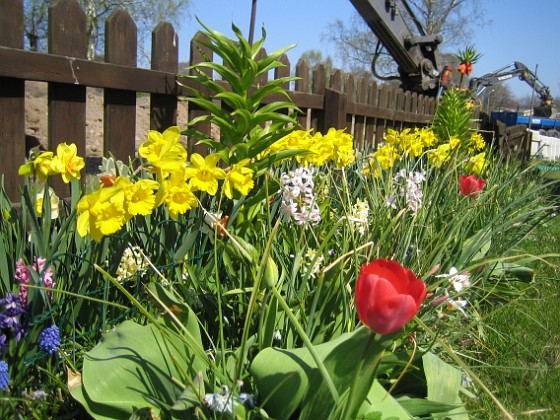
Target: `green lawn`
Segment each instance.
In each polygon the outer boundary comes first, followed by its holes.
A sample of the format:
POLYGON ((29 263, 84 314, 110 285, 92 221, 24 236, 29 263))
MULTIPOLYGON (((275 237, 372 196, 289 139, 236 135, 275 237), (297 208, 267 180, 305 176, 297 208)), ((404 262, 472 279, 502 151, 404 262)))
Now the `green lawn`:
MULTIPOLYGON (((560 258, 547 260, 554 266, 540 262, 532 266, 536 271, 536 278, 523 292, 519 298, 505 304, 498 303, 489 308, 484 318, 487 335, 484 345, 488 347, 488 351, 482 354, 482 363, 475 365, 475 370, 484 382, 515 418, 546 419, 558 419, 560 415, 560 258)), ((526 252, 534 254, 560 253, 560 216, 556 216, 553 220, 542 226, 528 241, 525 247, 526 252)), ((473 418, 480 419, 504 418, 498 408, 486 395, 479 393, 479 399, 468 402, 473 418)))

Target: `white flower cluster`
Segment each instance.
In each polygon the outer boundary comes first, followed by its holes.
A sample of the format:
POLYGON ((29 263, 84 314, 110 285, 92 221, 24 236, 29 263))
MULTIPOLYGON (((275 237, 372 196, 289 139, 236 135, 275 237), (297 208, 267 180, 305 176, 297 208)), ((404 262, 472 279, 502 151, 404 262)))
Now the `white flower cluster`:
MULTIPOLYGON (((407 206, 415 214, 422 206, 423 193, 421 187, 422 182, 425 181, 425 172, 414 171, 408 173, 406 169, 402 169, 395 175, 394 180, 397 182, 401 180, 405 180, 405 184, 400 189, 401 194, 404 194, 407 206)), ((385 197, 386 205, 397 209, 395 197, 389 196, 385 197)))
POLYGON ((132 276, 143 274, 143 272, 147 266, 147 262, 144 257, 140 247, 136 246, 130 246, 125 249, 118 267, 116 272, 117 280, 122 281, 127 279, 132 276))
POLYGON ((280 181, 283 188, 282 205, 283 210, 297 225, 317 225, 321 220, 320 213, 314 192, 313 170, 305 167, 301 167, 296 170, 281 174, 280 181))
MULTIPOLYGON (((459 273, 457 267, 452 267, 449 273, 442 274, 434 276, 437 278, 447 278, 454 288, 456 293, 460 293, 463 289, 471 286, 470 278, 470 274, 467 272, 459 273)), ((466 313, 463 308, 468 305, 467 301, 459 298, 455 299, 451 299, 448 291, 446 289, 445 294, 447 305, 448 310, 457 310, 466 316, 466 313)))
POLYGON ((320 271, 322 267, 324 261, 324 257, 322 255, 318 255, 316 250, 309 248, 308 249, 305 255, 305 259, 303 264, 304 274, 305 276, 309 276, 309 278, 315 278, 320 271))
POLYGON ((349 221, 352 228, 356 230, 363 236, 368 226, 368 218, 370 209, 367 201, 363 201, 358 198, 356 202, 353 206, 351 215, 347 217, 349 221))

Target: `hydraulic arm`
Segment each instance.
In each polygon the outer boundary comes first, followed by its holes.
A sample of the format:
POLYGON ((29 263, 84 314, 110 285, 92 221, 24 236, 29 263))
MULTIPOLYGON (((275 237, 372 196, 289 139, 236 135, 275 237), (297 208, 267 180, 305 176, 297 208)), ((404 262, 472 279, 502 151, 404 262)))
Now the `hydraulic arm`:
POLYGON ((441 35, 427 35, 419 22, 414 16, 410 7, 405 0, 349 0, 360 14, 382 44, 395 60, 399 69, 401 84, 403 89, 417 91, 434 96, 437 94, 439 71, 436 51, 438 46, 442 41, 441 35), (414 35, 407 24, 404 16, 410 16, 411 20, 417 28, 418 34, 414 35))
POLYGON ((469 87, 476 97, 481 95, 487 87, 491 86, 504 81, 517 77, 521 80, 525 81, 536 93, 540 100, 541 104, 534 109, 534 114, 537 116, 547 117, 551 116, 552 112, 553 99, 549 88, 541 83, 534 72, 529 69, 522 63, 517 61, 480 77, 471 79, 469 87))

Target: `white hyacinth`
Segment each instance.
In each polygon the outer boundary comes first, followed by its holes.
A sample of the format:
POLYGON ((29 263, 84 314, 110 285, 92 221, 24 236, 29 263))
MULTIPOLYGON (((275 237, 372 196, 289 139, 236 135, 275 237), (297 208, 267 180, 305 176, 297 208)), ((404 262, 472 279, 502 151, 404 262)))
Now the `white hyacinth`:
POLYGON ((282 201, 282 209, 297 225, 317 225, 321 220, 320 211, 317 203, 314 191, 313 170, 305 167, 301 167, 296 170, 281 174, 280 181, 283 188, 282 201))

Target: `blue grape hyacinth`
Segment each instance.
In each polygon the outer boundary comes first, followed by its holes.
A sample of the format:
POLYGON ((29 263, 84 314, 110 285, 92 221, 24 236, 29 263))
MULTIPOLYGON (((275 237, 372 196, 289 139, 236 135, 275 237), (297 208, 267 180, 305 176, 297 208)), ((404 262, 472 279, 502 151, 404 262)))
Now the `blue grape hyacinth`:
POLYGON ((8 368, 8 364, 4 361, 0 361, 0 389, 4 390, 8 387, 10 378, 9 377, 8 368))
POLYGON ((53 325, 43 330, 40 335, 39 342, 39 348, 44 351, 50 354, 55 353, 60 345, 60 335, 58 327, 54 323, 53 325))

